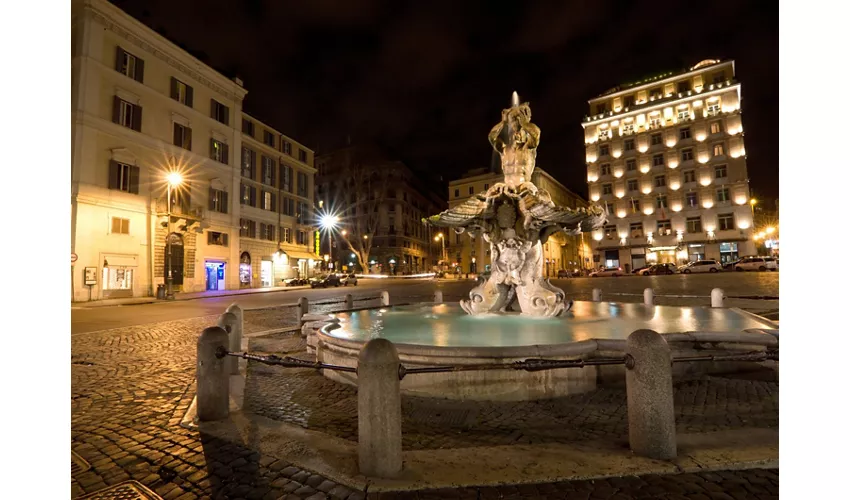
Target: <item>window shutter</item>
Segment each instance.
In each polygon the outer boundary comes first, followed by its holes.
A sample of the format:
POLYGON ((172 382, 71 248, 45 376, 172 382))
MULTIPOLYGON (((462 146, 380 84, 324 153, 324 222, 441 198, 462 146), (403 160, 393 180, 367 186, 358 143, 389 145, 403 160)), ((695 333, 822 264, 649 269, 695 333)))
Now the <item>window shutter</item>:
POLYGON ((277 206, 277 196, 273 193, 272 192, 271 198, 272 204, 271 202, 272 210, 276 210, 277 206))
POLYGON ((186 128, 186 140, 185 149, 189 150, 190 152, 192 149, 192 129, 190 128, 186 128))
POLYGON ((136 58, 135 80, 143 84, 144 78, 144 60, 140 59, 141 58, 136 58))
POLYGON ((119 123, 120 119, 120 107, 121 99, 116 95, 113 99, 113 117, 112 121, 117 124, 119 123))
POLYGON ((223 142, 222 146, 222 150, 223 154, 222 163, 227 164, 229 164, 229 146, 223 142))
POLYGON ((226 191, 222 191, 221 193, 222 199, 222 213, 223 213, 227 214, 229 209, 228 193, 226 191))
POLYGON ((212 244, 213 240, 213 233, 210 231, 208 231, 207 234, 207 244, 210 245, 212 244))
POLYGON ((109 165, 109 189, 120 189, 120 165, 115 160, 110 160, 109 165))
POLYGON ((215 208, 215 188, 214 190, 211 186, 209 189, 209 197, 208 206, 209 210, 214 210, 215 208))
POLYGON ((181 127, 178 123, 173 123, 173 144, 182 147, 183 145, 182 140, 181 127))
POLYGON ((186 102, 185 104, 189 107, 193 107, 193 88, 190 86, 186 84, 186 102))
POLYGON ((225 106, 222 106, 224 113, 223 112, 224 118, 224 124, 229 125, 229 107, 225 106))
POLYGON ((177 100, 178 98, 177 83, 177 79, 173 77, 171 77, 171 84, 170 86, 171 98, 177 100))
POLYGON ((251 203, 250 203, 252 207, 257 207, 257 188, 252 186, 251 188, 250 186, 250 199, 251 203))
POLYGON ((133 194, 139 194, 139 186, 140 168, 136 166, 129 166, 129 173, 130 174, 129 181, 129 192, 133 194))
POLYGON ((119 46, 116 46, 116 53, 115 70, 121 72, 122 70, 125 51, 119 46))
POLYGON ((133 118, 132 129, 141 132, 142 114, 142 107, 137 105, 133 105, 133 118))
POLYGON ((215 115, 216 106, 216 102, 213 98, 210 101, 210 116, 214 119, 216 119, 216 113, 215 115))
POLYGON ((228 234, 226 233, 222 233, 222 242, 224 246, 229 246, 228 238, 228 234))

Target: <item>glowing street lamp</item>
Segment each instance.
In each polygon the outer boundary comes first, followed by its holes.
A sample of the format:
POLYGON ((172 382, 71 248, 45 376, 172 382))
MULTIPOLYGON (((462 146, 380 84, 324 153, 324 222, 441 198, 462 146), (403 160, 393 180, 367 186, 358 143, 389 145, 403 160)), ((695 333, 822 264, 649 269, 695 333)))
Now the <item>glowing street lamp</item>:
POLYGON ((442 259, 444 262, 447 260, 446 253, 445 242, 445 238, 443 233, 439 233, 434 237, 434 241, 441 241, 442 245, 442 259))
POLYGON ((753 218, 753 220, 755 220, 754 215, 754 207, 757 202, 758 201, 754 198, 751 198, 749 201, 750 207, 751 205, 751 210, 753 218))
POLYGON ((319 223, 320 227, 328 233, 329 248, 330 256, 326 255, 325 260, 326 264, 330 260, 331 264, 333 261, 332 257, 333 247, 333 232, 337 227, 340 219, 337 215, 330 213, 325 213, 320 216, 319 223))
POLYGON ((775 230, 775 228, 773 227, 768 227, 765 229, 765 233, 769 235, 773 233, 775 230))
POLYGON ((172 264, 172 246, 171 223, 171 211, 172 189, 176 189, 183 181, 182 175, 179 172, 171 171, 165 177, 167 185, 167 232, 166 236, 167 258, 167 280, 166 299, 170 300, 174 300, 173 287, 172 264))

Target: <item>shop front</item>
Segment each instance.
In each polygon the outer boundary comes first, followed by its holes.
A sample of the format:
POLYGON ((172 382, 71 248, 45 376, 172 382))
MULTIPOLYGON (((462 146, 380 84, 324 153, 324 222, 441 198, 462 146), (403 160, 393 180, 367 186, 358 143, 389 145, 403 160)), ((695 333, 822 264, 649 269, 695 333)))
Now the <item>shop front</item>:
POLYGON ((244 252, 240 255, 239 272, 239 282, 240 288, 250 288, 251 286, 252 271, 251 264, 251 257, 248 252, 244 252))
POLYGON ((102 299, 126 298, 134 296, 134 283, 138 266, 138 255, 102 254, 103 264, 101 279, 102 299))
POLYGON ((286 264, 291 270, 291 277, 306 278, 312 277, 316 274, 321 274, 321 267, 322 261, 318 255, 302 250, 284 250, 286 257, 286 264))
POLYGON ((260 286, 265 288, 266 287, 271 287, 273 279, 273 264, 271 260, 265 258, 261 261, 260 276, 260 286))
POLYGON ((610 250, 604 250, 604 268, 613 268, 620 267, 619 249, 612 249, 610 250))
POLYGON ((657 264, 664 264, 666 263, 677 264, 677 256, 678 246, 659 246, 657 247, 650 247, 646 249, 646 261, 648 265, 657 264))
POLYGON ((631 253, 631 271, 639 269, 647 266, 646 257, 646 252, 645 248, 634 248, 634 247, 630 249, 631 253))
POLYGON ((706 250, 704 244, 688 244, 687 253, 687 258, 689 262, 694 262, 706 259, 706 250))
POLYGON ((734 261, 739 258, 738 247, 738 242, 720 242, 719 244, 720 260, 721 264, 726 264, 734 261))
POLYGON ((226 263, 222 261, 212 260, 206 260, 205 265, 206 291, 212 291, 225 290, 226 263))

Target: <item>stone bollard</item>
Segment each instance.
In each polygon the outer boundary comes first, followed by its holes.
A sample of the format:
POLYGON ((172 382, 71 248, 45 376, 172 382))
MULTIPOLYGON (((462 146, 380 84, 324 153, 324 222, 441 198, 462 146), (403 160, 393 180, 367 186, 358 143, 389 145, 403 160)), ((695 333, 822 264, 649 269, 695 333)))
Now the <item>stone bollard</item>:
POLYGON ((646 288, 643 293, 644 299, 644 304, 648 306, 650 306, 654 305, 654 293, 652 289, 650 288, 646 288))
POLYGON ((217 326, 207 328, 202 332, 198 340, 197 353, 197 414, 199 421, 213 421, 227 418, 229 414, 229 376, 227 359, 217 358, 216 353, 220 346, 226 350, 228 346, 228 335, 222 328, 217 326))
POLYGON ((345 298, 346 310, 350 310, 354 308, 354 303, 352 294, 346 294, 345 298))
POLYGON ((673 459, 677 456, 675 417, 674 413, 671 356, 669 345, 662 336, 651 330, 637 330, 629 335, 627 342, 627 353, 631 358, 632 365, 627 364, 626 377, 627 403, 630 447, 634 454, 654 459, 665 460, 673 459))
POLYGON ((302 317, 309 312, 309 300, 305 297, 301 297, 298 301, 298 313, 299 327, 303 327, 303 322, 302 317))
POLYGON ((711 308, 720 308, 724 307, 724 291, 719 288, 714 288, 711 292, 711 308))
POLYGON ((359 353, 357 370, 358 422, 358 444, 359 470, 361 474, 374 477, 389 478, 397 477, 402 471, 402 446, 401 407, 399 369, 400 365, 397 350, 391 342, 385 339, 379 338, 369 341, 359 353))
POLYGON ((434 302, 440 304, 438 303, 443 303, 443 295, 442 291, 438 290, 437 290, 434 295, 434 302))
POLYGON ((390 304, 389 294, 388 291, 382 291, 381 294, 381 305, 384 306, 389 306, 390 304))
POLYGON ((592 300, 595 302, 601 302, 601 289, 595 288, 592 291, 592 300))
MULTIPOLYGON (((239 338, 236 339, 238 318, 234 313, 226 312, 220 316, 217 326, 223 329, 228 335, 228 350, 232 352, 241 351, 241 328, 238 334, 239 338)), ((238 368, 238 358, 232 357, 227 358, 228 373, 235 375, 239 373, 238 368)))

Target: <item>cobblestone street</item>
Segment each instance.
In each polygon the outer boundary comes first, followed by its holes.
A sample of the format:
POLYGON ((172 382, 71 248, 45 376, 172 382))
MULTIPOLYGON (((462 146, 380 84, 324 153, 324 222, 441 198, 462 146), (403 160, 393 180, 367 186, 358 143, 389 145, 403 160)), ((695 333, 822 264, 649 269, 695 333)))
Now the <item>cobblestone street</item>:
MULTIPOLYGON (((620 478, 547 484, 423 491, 396 495, 359 492, 243 447, 178 426, 194 395, 196 337, 203 328, 215 323, 216 315, 197 318, 127 327, 72 336, 72 450, 91 465, 72 472, 71 497, 80 497, 128 480, 138 481, 165 499, 222 498, 275 499, 314 498, 563 498, 758 499, 778 497, 778 469, 620 478)), ((701 425, 774 426, 773 387, 770 382, 722 380, 679 386, 677 403, 692 398, 725 402, 747 407, 752 421, 728 421, 717 406, 715 416, 679 414, 679 418, 701 425)), ((599 429, 611 435, 622 435, 621 394, 603 393, 573 403, 589 415, 606 413, 608 425, 599 429)), ((245 313, 245 333, 265 331, 294 321, 294 310, 283 308, 245 313)), ((406 436, 405 447, 437 446, 451 434, 451 425, 441 434, 430 424, 406 436)), ((505 430, 493 439, 505 441, 517 437, 504 409, 483 416, 479 408, 476 423, 505 430)), ((335 386, 341 402, 333 410, 349 417, 336 431, 350 438, 353 389, 343 386, 335 386)), ((301 338, 282 336, 252 339, 259 347, 264 342, 286 342, 295 351, 301 349, 301 338)), ((474 433, 454 433, 453 445, 473 446, 484 441, 474 433)), ((530 409, 522 413, 526 426, 538 425, 545 414, 530 409)), ((307 377, 328 384, 321 376, 291 372, 274 376, 307 377)), ((418 403, 405 401, 408 413, 418 403)), ((581 438, 581 428, 574 435, 565 438, 581 438)), ((533 434, 525 434, 526 439, 536 440, 533 434)))

